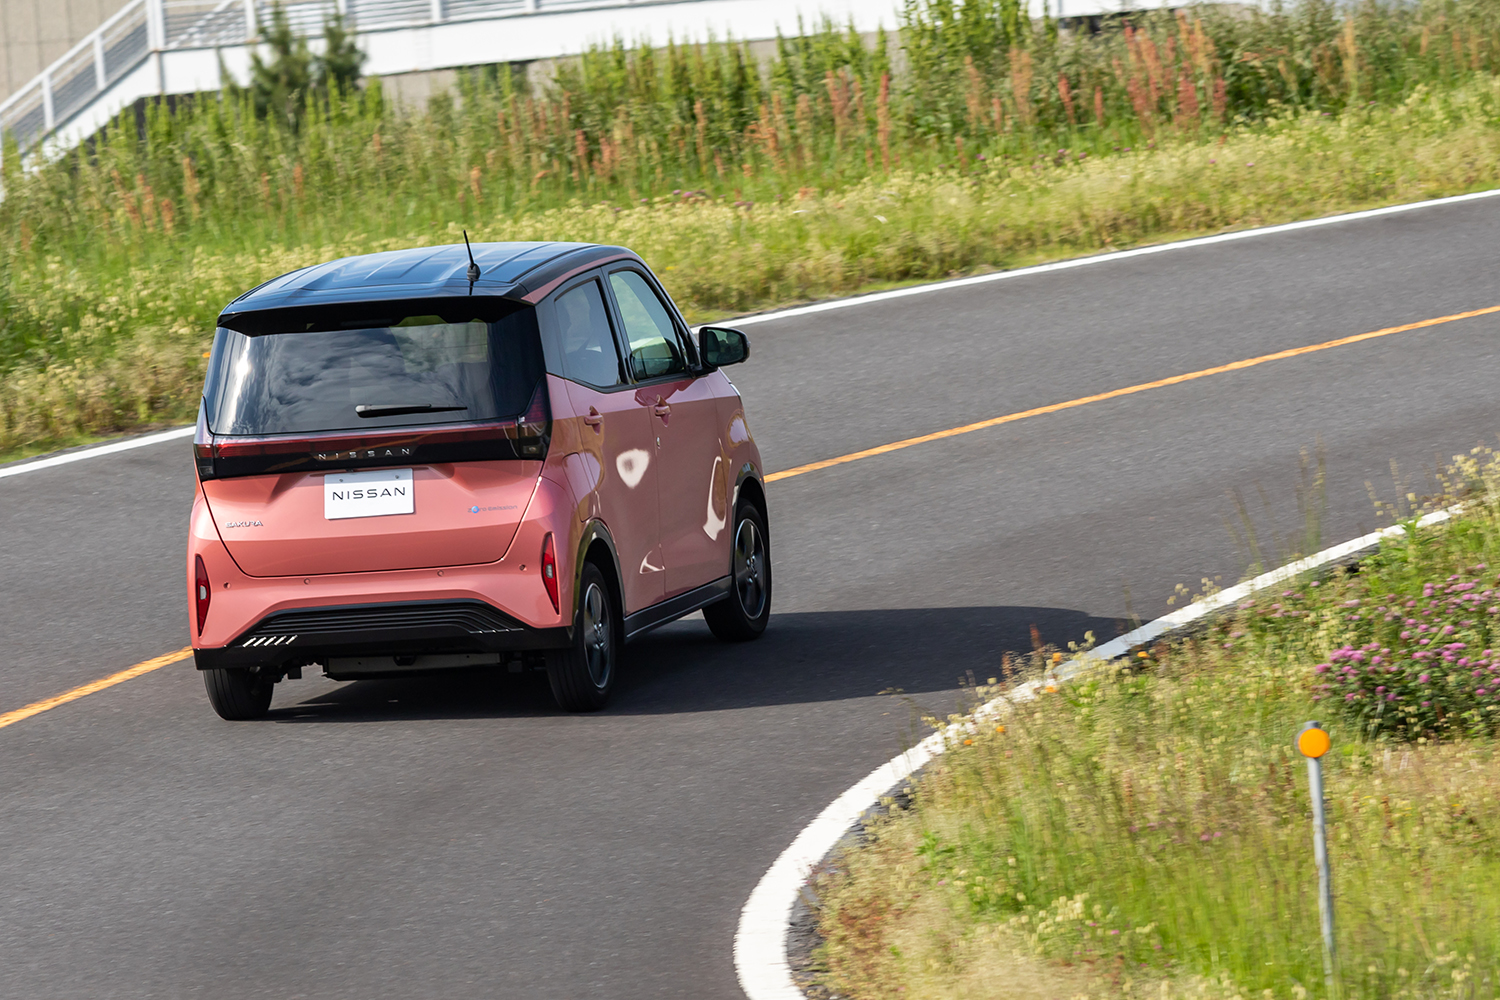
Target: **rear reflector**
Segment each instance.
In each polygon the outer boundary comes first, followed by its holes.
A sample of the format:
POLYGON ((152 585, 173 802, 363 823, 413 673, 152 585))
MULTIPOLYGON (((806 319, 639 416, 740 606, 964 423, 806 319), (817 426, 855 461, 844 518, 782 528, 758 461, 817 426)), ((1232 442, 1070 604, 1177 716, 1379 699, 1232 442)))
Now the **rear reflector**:
POLYGON ((555 611, 560 609, 557 564, 553 535, 549 533, 544 537, 541 556, 541 574, 545 588, 555 611))
POLYGON ((201 636, 211 601, 211 587, 204 563, 200 555, 195 557, 195 577, 194 594, 196 610, 197 634, 201 636))

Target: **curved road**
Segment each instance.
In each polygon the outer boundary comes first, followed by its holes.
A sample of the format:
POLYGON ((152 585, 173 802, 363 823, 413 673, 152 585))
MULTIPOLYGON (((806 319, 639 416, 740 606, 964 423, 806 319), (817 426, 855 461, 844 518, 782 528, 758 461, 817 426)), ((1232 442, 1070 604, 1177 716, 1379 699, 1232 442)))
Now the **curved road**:
MULTIPOLYGON (((1366 481, 1391 496, 1391 460, 1417 483, 1444 458, 1494 438, 1500 317, 1490 315, 1382 338, 1067 410, 787 479, 770 487, 778 609, 764 641, 738 648, 716 644, 700 621, 684 621, 635 644, 613 709, 589 718, 558 714, 542 686, 510 679, 282 684, 268 722, 230 725, 214 717, 190 663, 174 665, 0 730, 0 996, 20 997, 737 998, 730 949, 740 906, 766 867, 825 804, 896 751, 913 730, 908 702, 879 692, 901 687, 916 704, 949 711, 962 675, 994 676, 1003 650, 1029 648, 1032 624, 1052 643, 1113 633, 1127 615, 1157 616, 1176 585, 1239 576, 1247 560, 1230 539, 1231 489, 1248 497, 1263 541, 1298 529, 1299 451, 1323 447, 1328 473, 1327 541, 1376 527, 1366 481)), ((735 371, 770 469, 782 469, 957 425, 1379 328, 1500 304, 1500 200, 1427 209, 766 322, 753 328, 753 360, 735 371)), ((182 560, 192 474, 185 443, 173 442, 0 480, 0 713, 186 645, 182 560)))

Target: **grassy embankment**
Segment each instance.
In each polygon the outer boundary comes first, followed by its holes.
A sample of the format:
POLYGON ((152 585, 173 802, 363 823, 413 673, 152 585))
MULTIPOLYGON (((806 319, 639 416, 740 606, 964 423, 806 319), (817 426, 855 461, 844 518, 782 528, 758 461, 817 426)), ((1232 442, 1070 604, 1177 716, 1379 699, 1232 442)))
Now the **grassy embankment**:
POLYGON ((852 998, 1167 997, 1325 997, 1305 766, 1290 744, 1306 719, 1320 718, 1333 734, 1334 750, 1325 760, 1342 997, 1494 997, 1500 980, 1500 761, 1495 752, 1500 690, 1500 461, 1481 456, 1457 464, 1451 490, 1471 502, 1463 517, 1439 529, 1408 533, 1350 572, 1325 573, 1246 603, 1205 633, 1093 671, 962 739, 919 780, 913 806, 877 826, 868 845, 836 858, 821 879, 824 988, 852 998))
POLYGON ((1219 229, 1472 190, 1500 183, 1499 10, 1483 2, 1360 7, 1346 14, 1319 0, 1264 14, 1206 9, 1073 36, 1021 17, 1015 0, 934 1, 913 6, 894 44, 870 48, 830 27, 785 41, 778 56, 758 68, 739 44, 600 50, 565 68, 545 93, 529 93, 506 71, 472 74, 458 103, 437 102, 424 114, 399 114, 372 85, 360 94, 297 105, 258 120, 246 105, 206 98, 150 113, 142 130, 122 121, 98 143, 24 176, 9 155, 0 212, 0 455, 13 455, 96 434, 192 415, 214 314, 237 292, 285 270, 342 254, 456 240, 461 226, 483 239, 581 239, 630 244, 655 265, 687 313, 696 320, 800 300, 1219 229))

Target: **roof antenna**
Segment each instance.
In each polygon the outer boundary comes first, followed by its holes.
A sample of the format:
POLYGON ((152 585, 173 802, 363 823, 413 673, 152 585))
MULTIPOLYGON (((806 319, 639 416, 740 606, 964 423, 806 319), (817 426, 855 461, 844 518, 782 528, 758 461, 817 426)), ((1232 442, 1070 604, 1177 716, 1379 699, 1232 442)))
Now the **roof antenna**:
POLYGON ((481 272, 473 257, 472 251, 466 229, 463 232, 466 248, 469 258, 469 265, 467 269, 467 277, 470 284, 470 292, 472 295, 472 288, 474 283, 479 279, 481 272))

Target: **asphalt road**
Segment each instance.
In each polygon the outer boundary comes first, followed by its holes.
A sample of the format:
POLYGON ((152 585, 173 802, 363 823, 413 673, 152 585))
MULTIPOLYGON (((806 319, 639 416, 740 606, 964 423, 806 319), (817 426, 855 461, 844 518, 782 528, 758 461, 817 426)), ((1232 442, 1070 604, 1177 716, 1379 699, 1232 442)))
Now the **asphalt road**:
MULTIPOLYGON (((730 948, 740 907, 761 873, 810 818, 912 736, 911 705, 950 710, 962 675, 994 676, 1004 650, 1028 648, 1031 625, 1053 642, 1112 635, 1125 617, 1159 615, 1176 585, 1239 577, 1248 560, 1225 526, 1238 520, 1231 490, 1246 496, 1266 550, 1305 524, 1296 504, 1303 450, 1326 455, 1328 543, 1377 526, 1366 483, 1391 498, 1393 459, 1416 490, 1444 458, 1495 439, 1499 317, 1490 316, 1380 339, 1032 419, 787 480, 769 490, 777 612, 763 641, 738 648, 716 644, 700 621, 684 621, 634 644, 613 709, 586 718, 557 713, 542 686, 512 679, 282 684, 268 722, 230 725, 214 716, 190 664, 173 666, 0 730, 0 997, 738 998, 730 948)), ((769 467, 774 470, 972 421, 1354 333, 1500 303, 1500 202, 1442 207, 756 325, 751 362, 734 371, 769 467)), ((0 480, 0 712, 187 645, 182 556, 193 473, 180 441, 0 480)))

